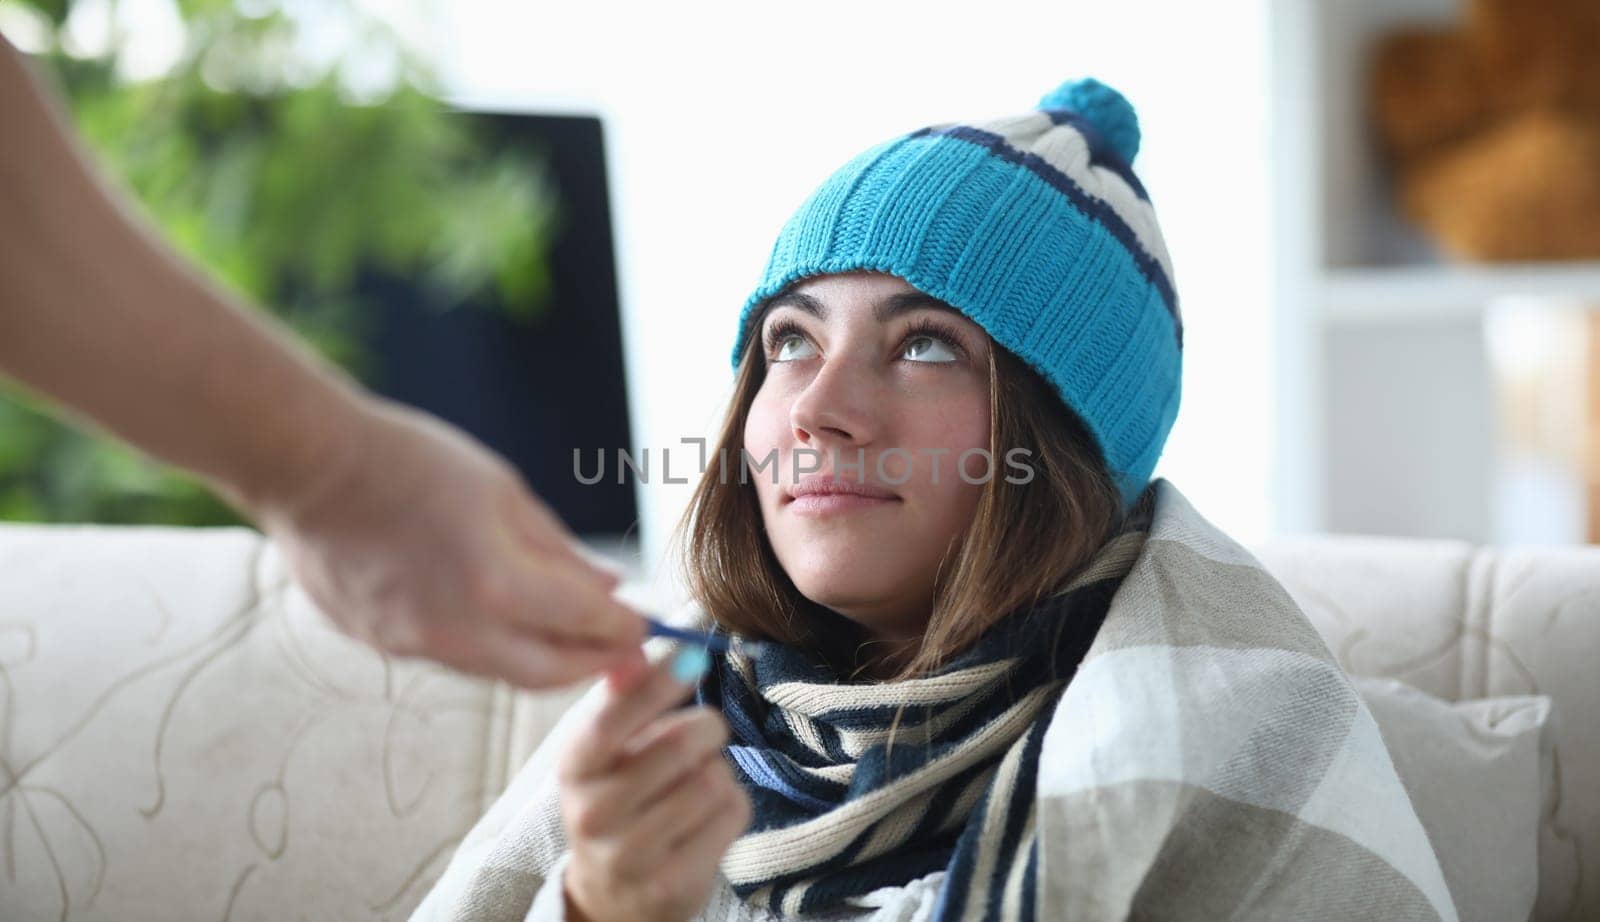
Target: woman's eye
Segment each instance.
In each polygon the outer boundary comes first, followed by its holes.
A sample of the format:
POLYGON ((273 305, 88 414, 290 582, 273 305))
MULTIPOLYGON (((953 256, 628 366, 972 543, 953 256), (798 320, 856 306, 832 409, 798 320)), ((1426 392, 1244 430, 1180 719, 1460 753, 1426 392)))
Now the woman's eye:
POLYGON ((930 334, 919 334, 907 340, 906 345, 906 353, 909 357, 914 353, 919 356, 918 361, 931 361, 935 362, 956 361, 957 357, 950 345, 930 334), (929 346, 933 347, 935 357, 931 359, 924 358, 929 354, 929 346), (936 357, 940 349, 948 357, 942 358, 936 357))
POLYGON ((790 343, 797 343, 801 346, 806 347, 810 345, 804 337, 798 334, 790 333, 782 335, 778 340, 776 353, 773 358, 774 361, 787 361, 803 356, 797 356, 788 352, 787 348, 790 343))

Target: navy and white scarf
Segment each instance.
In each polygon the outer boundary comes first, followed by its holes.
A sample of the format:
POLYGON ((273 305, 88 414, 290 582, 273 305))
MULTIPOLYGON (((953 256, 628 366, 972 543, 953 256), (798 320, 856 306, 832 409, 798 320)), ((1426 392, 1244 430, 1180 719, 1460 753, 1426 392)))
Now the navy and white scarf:
POLYGON ((733 737, 724 752, 751 797, 755 813, 750 828, 730 846, 721 865, 735 891, 746 901, 789 916, 829 910, 881 887, 903 885, 940 869, 946 870, 934 919, 1001 918, 1001 895, 1010 876, 1022 874, 1022 918, 1033 919, 1037 854, 1034 818, 1035 782, 1041 744, 1054 707, 1101 626, 1112 598, 1143 546, 1150 508, 1142 501, 1125 527, 1066 589, 1003 619, 933 676, 896 682, 841 684, 832 669, 790 645, 768 644, 764 656, 719 655, 698 689, 695 702, 721 709, 733 737), (885 745, 896 711, 905 704, 891 747, 885 745))

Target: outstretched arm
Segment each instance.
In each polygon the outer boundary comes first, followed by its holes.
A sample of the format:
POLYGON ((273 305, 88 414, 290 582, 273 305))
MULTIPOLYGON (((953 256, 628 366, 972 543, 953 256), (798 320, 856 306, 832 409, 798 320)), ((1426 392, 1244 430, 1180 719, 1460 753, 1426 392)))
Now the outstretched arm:
POLYGON ((116 192, 99 178, 53 100, 18 51, 0 36, 0 120, 6 138, 0 145, 0 371, 156 457, 203 476, 252 516, 307 489, 351 443, 337 437, 359 416, 361 394, 343 371, 320 361, 269 316, 246 306, 178 257, 116 192))
POLYGON ((0 371, 149 454, 204 478, 278 542, 299 584, 344 631, 392 654, 430 657, 455 668, 536 689, 568 684, 635 653, 644 636, 644 620, 610 597, 618 578, 582 558, 572 537, 509 463, 463 432, 427 414, 369 393, 345 373, 311 353, 283 325, 245 305, 181 260, 91 168, 59 110, 15 48, 0 40, 0 371))

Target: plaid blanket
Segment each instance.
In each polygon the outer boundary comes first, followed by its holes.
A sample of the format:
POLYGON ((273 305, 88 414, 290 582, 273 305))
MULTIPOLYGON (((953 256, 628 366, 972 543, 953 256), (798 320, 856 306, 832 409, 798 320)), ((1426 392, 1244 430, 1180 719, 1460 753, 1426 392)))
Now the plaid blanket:
MULTIPOLYGON (((1007 887, 1031 886, 1040 917, 1077 920, 1348 919, 1455 921, 1456 911, 1431 845, 1394 768, 1372 715, 1308 619, 1251 554, 1204 519, 1169 481, 1157 478, 1151 527, 1079 669, 1058 699, 1040 747, 1035 781, 1036 873, 1011 877, 1007 887)), ((567 859, 554 778, 554 762, 580 715, 599 701, 598 683, 559 721, 505 792, 463 840, 448 867, 411 918, 504 922, 562 918, 560 875, 567 859)), ((934 911, 944 871, 854 899, 852 909, 805 919, 926 920, 934 911)), ((741 899, 721 874, 701 920, 770 920, 781 916, 741 899)), ((683 624, 699 618, 691 605, 673 616, 683 624)), ((655 657, 670 645, 652 642, 655 657)))

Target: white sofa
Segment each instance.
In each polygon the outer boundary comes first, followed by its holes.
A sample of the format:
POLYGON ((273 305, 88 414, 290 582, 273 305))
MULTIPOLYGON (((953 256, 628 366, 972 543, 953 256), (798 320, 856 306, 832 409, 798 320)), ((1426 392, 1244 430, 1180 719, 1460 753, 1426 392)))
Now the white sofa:
MULTIPOLYGON (((288 578, 275 546, 251 529, 0 524, 0 918, 11 919, 405 919, 440 874, 459 841, 581 687, 539 696, 456 674, 428 662, 390 660, 338 633, 288 578)), ((1251 548, 1299 601, 1352 675, 1391 675, 1446 700, 1539 692, 1552 696, 1556 800, 1540 831, 1537 919, 1600 920, 1600 548, 1482 549, 1458 542, 1306 535, 1251 548)))

